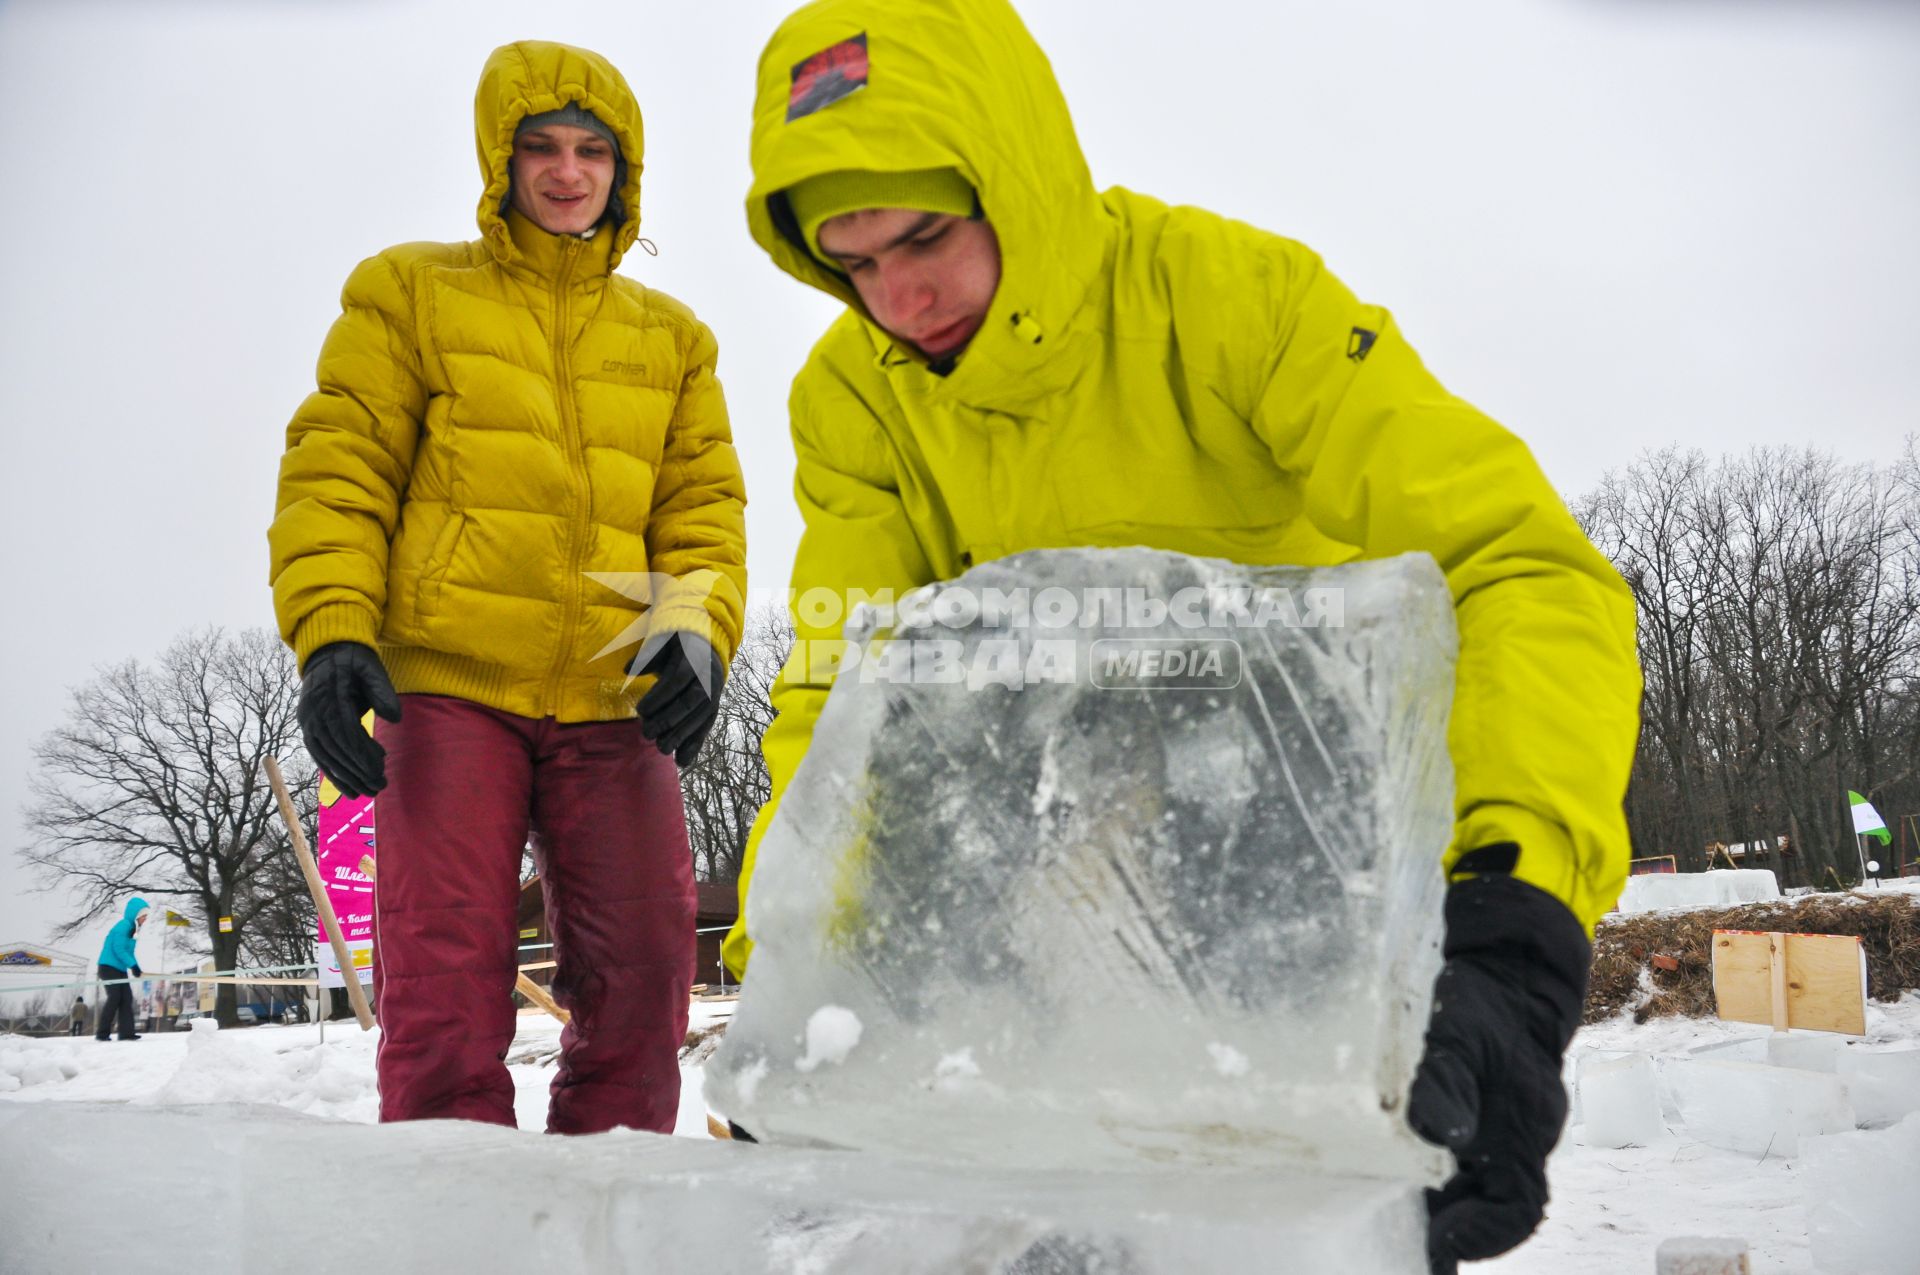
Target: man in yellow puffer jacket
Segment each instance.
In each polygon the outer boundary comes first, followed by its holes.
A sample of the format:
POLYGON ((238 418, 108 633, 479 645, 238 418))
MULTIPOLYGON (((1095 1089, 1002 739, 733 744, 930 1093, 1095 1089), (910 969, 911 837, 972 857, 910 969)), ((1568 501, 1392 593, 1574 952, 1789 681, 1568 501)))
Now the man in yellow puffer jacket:
POLYGON ((476 139, 483 180, 477 242, 399 245, 355 269, 319 361, 319 385, 290 423, 270 544, 278 623, 302 663, 301 723, 310 752, 343 793, 381 796, 377 901, 381 1119, 465 1118, 513 1125, 513 1086, 501 1060, 513 1035, 519 864, 530 833, 555 944, 557 998, 571 1009, 547 1127, 579 1134, 619 1126, 672 1131, 694 956, 692 868, 677 773, 701 748, 740 629, 745 585, 742 480, 718 381, 714 337, 681 303, 613 272, 639 234, 641 113, 623 77, 598 54, 553 43, 518 42, 489 57, 476 96, 476 139), (382 717, 371 740, 360 723, 369 708, 382 717))
MULTIPOLYGON (((819 0, 784 21, 759 61, 747 214, 753 236, 783 270, 846 303, 792 385, 791 420, 805 528, 793 571, 794 596, 900 593, 1002 555, 1042 547, 1144 545, 1249 563, 1323 565, 1424 550, 1440 563, 1455 601, 1461 646, 1449 739, 1456 777, 1454 838, 1432 851, 1449 878, 1446 962, 1409 1111, 1415 1129, 1455 1150, 1460 1173, 1430 1200, 1434 1269, 1508 1249, 1532 1231, 1546 1199, 1544 1161, 1565 1116, 1558 1061, 1581 1013, 1592 926, 1622 888, 1629 852, 1622 803, 1636 735, 1639 688, 1631 598, 1615 571, 1586 540, 1520 441, 1437 383, 1384 309, 1360 301, 1304 246, 1198 209, 1174 207, 1123 189, 1096 191, 1049 63, 1004 0, 819 0)), ((744 974, 750 951, 752 857, 802 757, 831 682, 841 616, 811 607, 794 615, 799 642, 773 693, 777 716, 764 741, 774 791, 750 839, 729 963, 744 974)))

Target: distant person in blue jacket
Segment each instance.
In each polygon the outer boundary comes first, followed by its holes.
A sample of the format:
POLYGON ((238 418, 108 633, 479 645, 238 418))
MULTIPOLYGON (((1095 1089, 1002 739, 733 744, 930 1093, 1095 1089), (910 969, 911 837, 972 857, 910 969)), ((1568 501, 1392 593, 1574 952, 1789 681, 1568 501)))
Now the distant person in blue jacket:
POLYGON ((107 983, 105 998, 96 1019, 96 1040, 108 1041, 117 1021, 120 1040, 140 1039, 135 1029, 134 997, 127 977, 142 977, 136 954, 136 942, 140 926, 144 923, 150 905, 137 895, 127 902, 123 918, 110 929, 100 954, 97 977, 107 983))

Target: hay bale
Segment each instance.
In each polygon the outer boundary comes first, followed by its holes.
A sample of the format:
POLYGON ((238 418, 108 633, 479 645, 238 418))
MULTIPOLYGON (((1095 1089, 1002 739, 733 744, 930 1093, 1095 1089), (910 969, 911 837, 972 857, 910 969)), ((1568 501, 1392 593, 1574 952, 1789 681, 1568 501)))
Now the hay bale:
POLYGON ((1712 987, 1712 935, 1716 928, 1860 936, 1868 965, 1868 994, 1874 1000, 1893 1001, 1907 989, 1920 989, 1920 895, 1816 894, 1734 907, 1633 914, 1611 914, 1599 923, 1584 1021, 1594 1024, 1631 1007, 1636 1023, 1660 1016, 1708 1017, 1716 1013, 1712 987))

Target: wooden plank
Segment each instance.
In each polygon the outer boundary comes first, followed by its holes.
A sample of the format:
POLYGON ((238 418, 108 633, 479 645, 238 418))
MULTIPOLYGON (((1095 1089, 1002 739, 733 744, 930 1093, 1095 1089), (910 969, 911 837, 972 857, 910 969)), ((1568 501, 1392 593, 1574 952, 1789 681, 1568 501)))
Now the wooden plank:
POLYGON ((1761 1024, 1783 1030, 1788 1028, 1865 1035, 1864 956, 1859 937, 1844 935, 1769 934, 1762 932, 1716 930, 1713 951, 1713 986, 1720 1019, 1761 1024), (1776 951, 1778 955, 1779 997, 1785 1012, 1776 1017, 1776 951))
POLYGON ((1765 933, 1715 930, 1712 970, 1715 999, 1720 1018, 1730 1021, 1771 1024, 1771 965, 1768 937, 1765 933))
POLYGON ((1865 1003, 1864 948, 1858 935, 1786 935, 1789 1018, 1792 1027, 1865 1036, 1865 1003))
POLYGON ((1773 1031, 1782 1032, 1789 1030, 1788 1021, 1786 939, 1784 933, 1768 933, 1769 971, 1770 981, 1769 1002, 1773 1031))
POLYGON ((516 977, 516 988, 531 1002, 565 1025, 570 1023, 570 1012, 558 1005, 545 989, 531 980, 523 972, 516 977))

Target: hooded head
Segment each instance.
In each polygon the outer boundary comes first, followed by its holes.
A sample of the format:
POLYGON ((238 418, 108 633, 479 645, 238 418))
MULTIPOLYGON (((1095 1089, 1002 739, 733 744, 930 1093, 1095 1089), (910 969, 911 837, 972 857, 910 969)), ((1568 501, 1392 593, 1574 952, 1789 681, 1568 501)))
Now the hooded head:
POLYGON ((841 299, 871 321, 848 277, 822 260, 800 217, 819 214, 808 200, 825 174, 857 172, 891 178, 949 169, 972 191, 999 240, 1001 282, 982 326, 948 381, 958 395, 986 397, 994 386, 1031 382, 1058 345, 1100 270, 1111 231, 1048 60, 1005 0, 817 0, 789 17, 773 35, 759 63, 751 154, 754 176, 746 207, 752 235, 784 271, 841 299))
POLYGON ((541 117, 572 125, 583 116, 593 122, 574 124, 602 132, 616 145, 618 157, 608 219, 614 225, 611 260, 614 265, 638 237, 643 143, 642 119, 637 102, 622 75, 599 54, 567 45, 538 41, 522 41, 497 48, 486 61, 475 97, 476 148, 485 184, 478 211, 479 228, 497 259, 510 260, 517 254, 504 216, 510 195, 514 141, 524 122, 541 117))
POLYGON ((144 917, 150 906, 144 898, 136 896, 129 899, 125 906, 124 913, 124 919, 133 923, 137 926, 144 917))

